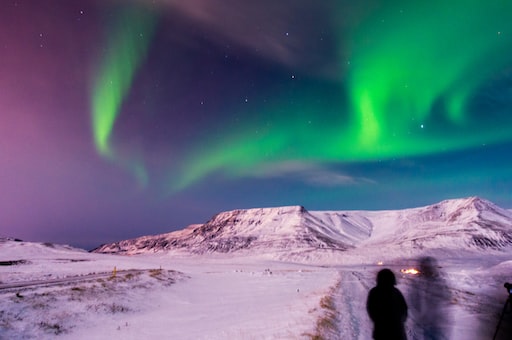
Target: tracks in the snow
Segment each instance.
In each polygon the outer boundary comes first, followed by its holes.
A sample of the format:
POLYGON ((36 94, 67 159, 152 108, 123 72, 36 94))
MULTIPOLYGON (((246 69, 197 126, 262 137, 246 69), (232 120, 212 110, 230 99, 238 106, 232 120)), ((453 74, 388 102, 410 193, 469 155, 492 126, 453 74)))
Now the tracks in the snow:
MULTIPOLYGON (((76 283, 77 282, 91 281, 99 279, 104 279, 114 277, 114 274, 111 272, 104 272, 102 273, 95 273, 83 275, 75 276, 71 276, 60 278, 40 280, 35 280, 6 283, 0 284, 0 292, 13 289, 27 288, 38 287, 45 287, 76 283)), ((124 270, 120 271, 117 271, 115 275, 125 275, 141 273, 144 270, 124 270)))
POLYGON ((373 273, 366 273, 350 270, 341 269, 339 273, 340 277, 339 281, 333 294, 337 312, 337 323, 338 333, 331 339, 345 339, 349 340, 356 339, 371 339, 372 326, 366 312, 366 296, 368 292, 368 287, 370 287, 370 282, 374 280, 373 273))

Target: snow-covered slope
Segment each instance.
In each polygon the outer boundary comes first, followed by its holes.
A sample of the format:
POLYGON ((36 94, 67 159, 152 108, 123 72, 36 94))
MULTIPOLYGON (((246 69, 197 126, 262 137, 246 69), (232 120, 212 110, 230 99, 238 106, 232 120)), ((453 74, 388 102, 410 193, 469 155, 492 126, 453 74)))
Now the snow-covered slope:
POLYGON ((500 249, 512 244, 512 214, 507 210, 503 209, 488 201, 477 197, 472 197, 464 199, 447 200, 436 204, 424 207, 399 211, 377 212, 372 212, 370 218, 374 226, 374 235, 363 245, 374 244, 395 244, 417 248, 484 249, 500 249))
POLYGON ((512 244, 512 213, 478 197, 472 197, 464 199, 447 200, 427 207, 390 211, 308 211, 302 206, 237 210, 219 213, 203 225, 191 225, 183 230, 155 236, 146 236, 135 239, 104 245, 93 251, 103 253, 117 253, 134 254, 178 249, 197 254, 242 252, 249 253, 273 253, 287 251, 296 253, 327 250, 337 252, 370 247, 398 247, 405 251, 439 248, 457 250, 501 249, 512 244))
POLYGON ((23 258, 27 257, 34 258, 52 258, 56 256, 61 256, 78 255, 76 256, 87 254, 85 250, 76 248, 66 245, 62 245, 50 243, 26 242, 18 239, 4 238, 0 238, 0 247, 4 250, 9 250, 0 253, 0 262, 5 261, 9 261, 15 258, 23 258), (3 258, 5 253, 9 253, 9 258, 3 258))
POLYGON ((328 213, 311 213, 301 206, 237 210, 219 213, 203 225, 191 225, 183 230, 155 236, 146 236, 130 240, 104 245, 94 250, 95 252, 110 253, 126 253, 130 254, 175 249, 183 249, 198 254, 214 252, 225 253, 244 250, 257 249, 261 250, 310 249, 322 249, 345 250, 352 248, 371 234, 371 223, 367 219, 358 217, 349 217, 343 213, 334 212, 328 213))
POLYGON ((195 224, 189 226, 182 230, 156 235, 144 236, 136 238, 103 245, 91 251, 93 252, 102 253, 138 254, 141 253, 152 253, 164 250, 174 249, 180 245, 179 240, 187 238, 197 227, 201 226, 201 224, 195 224))

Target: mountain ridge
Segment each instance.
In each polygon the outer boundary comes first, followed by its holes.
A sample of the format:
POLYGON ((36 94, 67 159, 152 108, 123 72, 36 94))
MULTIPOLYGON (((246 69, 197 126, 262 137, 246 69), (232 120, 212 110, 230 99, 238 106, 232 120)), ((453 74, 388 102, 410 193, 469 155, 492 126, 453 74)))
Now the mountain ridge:
POLYGON ((332 211, 309 211, 301 205, 269 208, 238 209, 219 213, 203 224, 194 224, 180 230, 153 236, 146 236, 102 245, 92 251, 97 253, 137 254, 179 250, 195 254, 234 253, 265 253, 288 252, 296 253, 318 251, 346 252, 367 247, 392 247, 405 251, 420 251, 434 247, 453 249, 474 250, 500 250, 512 245, 512 212, 479 197, 467 197, 469 198, 445 200, 435 204, 422 207, 397 210, 368 211, 364 210, 332 211))

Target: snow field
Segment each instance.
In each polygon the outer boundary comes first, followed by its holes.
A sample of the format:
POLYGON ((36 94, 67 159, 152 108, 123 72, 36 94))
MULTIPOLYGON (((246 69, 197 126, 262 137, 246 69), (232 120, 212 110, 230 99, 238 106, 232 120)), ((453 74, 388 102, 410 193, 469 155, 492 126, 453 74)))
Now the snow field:
POLYGON ((75 332, 73 335, 80 338, 90 336, 97 339, 121 336, 126 339, 136 339, 157 337, 163 334, 168 338, 191 339, 293 339, 308 338, 306 334, 311 332, 321 312, 318 307, 321 299, 327 289, 334 281, 335 273, 327 270, 301 271, 295 268, 282 267, 273 269, 248 267, 238 269, 236 268, 208 266, 202 270, 190 273, 190 278, 174 285, 168 289, 150 292, 144 297, 147 303, 151 301, 152 308, 142 313, 122 316, 131 327, 118 329, 107 324, 98 324, 94 327, 75 332))
MULTIPOLYGON (((0 266, 0 284, 54 278, 75 279, 81 275, 105 272, 105 277, 42 286, 0 289, 0 339, 146 339, 150 338, 195 339, 370 339, 372 326, 365 309, 367 293, 374 286, 377 272, 384 267, 391 268, 397 276, 399 288, 405 297, 411 311, 406 326, 409 339, 422 339, 422 318, 419 311, 417 294, 446 303, 436 309, 442 312, 452 340, 475 340, 492 338, 503 306, 508 296, 503 283, 512 281, 512 256, 505 252, 491 252, 487 255, 454 253, 432 249, 430 255, 436 257, 441 275, 437 288, 422 284, 416 276, 400 274, 400 270, 416 265, 417 257, 399 256, 400 249, 379 248, 363 250, 336 265, 332 264, 332 259, 325 263, 307 264, 273 261, 260 256, 241 257, 230 254, 219 256, 199 256, 164 253, 130 256, 91 254, 74 250, 61 250, 37 244, 0 243, 0 261, 20 264, 0 266), (377 265, 376 259, 382 260, 384 265, 377 265), (369 262, 356 262, 365 257, 369 262), (112 279, 113 267, 118 271, 112 279)), ((509 339, 512 331, 510 312, 497 335, 499 340, 509 339)))
MULTIPOLYGON (((57 339, 144 339, 156 337, 183 339, 307 339, 315 332, 316 322, 325 313, 319 303, 337 281, 337 271, 330 268, 282 263, 251 259, 211 259, 190 257, 181 259, 166 255, 120 256, 80 253, 70 251, 47 254, 45 248, 24 252, 11 252, 9 247, 0 247, 1 259, 25 254, 26 264, 0 267, 0 279, 1 283, 26 282, 48 278, 71 278, 92 273, 105 272, 107 277, 79 282, 61 283, 43 287, 29 287, 0 290, 1 301, 0 338, 57 339), (134 274, 123 271, 132 268, 139 270, 134 274), (114 266, 117 270, 116 277, 112 276, 114 266)), ((30 249, 25 243, 24 249, 30 249)))

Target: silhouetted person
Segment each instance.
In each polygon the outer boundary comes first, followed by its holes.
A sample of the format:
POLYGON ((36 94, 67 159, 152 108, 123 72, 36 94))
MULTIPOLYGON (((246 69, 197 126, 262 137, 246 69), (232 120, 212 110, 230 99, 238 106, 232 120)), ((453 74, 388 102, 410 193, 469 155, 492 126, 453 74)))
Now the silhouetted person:
POLYGON ((377 286, 370 290, 367 301, 367 310, 370 317, 374 324, 373 338, 377 340, 406 340, 406 335, 404 326, 407 316, 407 304, 401 292, 395 287, 396 283, 396 277, 390 269, 382 269, 377 275, 377 286))
POLYGON ((508 295, 509 293, 508 299, 505 300, 505 304, 501 311, 500 318, 496 327, 494 335, 492 339, 508 339, 508 340, 512 339, 512 321, 511 317, 512 307, 512 284, 508 282, 503 285, 507 289, 508 295))
POLYGON ((419 259, 419 275, 413 280, 412 293, 409 298, 412 318, 415 320, 415 329, 421 339, 430 340, 441 340, 450 338, 451 323, 451 316, 449 312, 449 307, 451 296, 446 283, 440 272, 436 259, 432 257, 424 257, 419 259))

